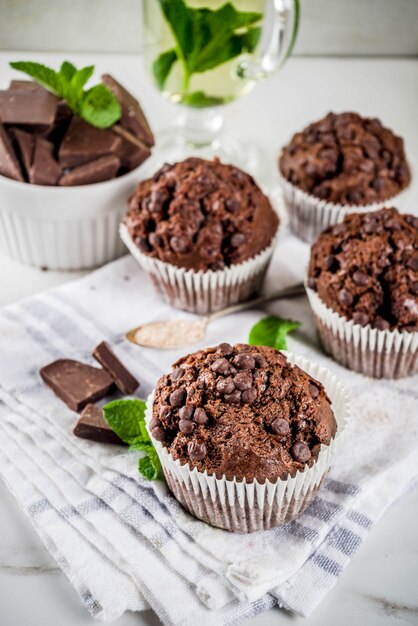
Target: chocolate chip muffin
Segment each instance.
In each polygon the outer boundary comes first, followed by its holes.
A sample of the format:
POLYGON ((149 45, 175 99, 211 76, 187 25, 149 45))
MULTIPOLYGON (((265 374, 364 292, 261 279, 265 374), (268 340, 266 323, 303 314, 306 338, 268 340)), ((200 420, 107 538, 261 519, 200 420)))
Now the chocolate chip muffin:
POLYGON ((247 298, 259 289, 269 261, 279 221, 268 199, 250 175, 231 165, 225 165, 217 159, 210 161, 197 158, 190 158, 172 165, 166 164, 151 178, 140 183, 129 201, 129 210, 125 218, 121 233, 126 244, 143 267, 151 274, 155 285, 172 305, 194 312, 206 313, 247 298), (209 281, 212 289, 208 293, 209 281))
POLYGON ((269 347, 256 347, 240 344, 234 346, 224 343, 217 347, 199 351, 179 360, 170 374, 162 377, 158 383, 154 401, 153 419, 150 425, 152 435, 166 447, 174 459, 221 478, 263 482, 294 476, 298 470, 303 471, 305 464, 312 465, 317 458, 321 444, 328 445, 337 428, 330 401, 321 383, 313 379, 299 368, 290 364, 285 355, 269 347))
POLYGON ((291 221, 296 231, 310 241, 325 227, 340 220, 345 214, 341 215, 341 208, 356 207, 378 208, 386 201, 395 197, 409 185, 411 176, 404 150, 403 140, 381 124, 380 120, 363 117, 356 113, 329 113, 326 117, 295 134, 289 144, 285 146, 279 159, 280 174, 287 183, 288 210, 296 214, 291 221), (306 223, 315 219, 318 226, 317 231, 306 234, 306 223), (294 187, 294 193, 300 192, 298 200, 290 194, 290 187, 294 187), (322 202, 318 208, 318 200, 322 202))
MULTIPOLYGON (((410 360, 401 367, 398 356, 386 357, 382 363, 373 356, 374 362, 354 365, 353 369, 373 371, 399 376, 411 373, 416 366, 415 345, 418 335, 418 217, 400 214, 395 208, 387 208, 375 212, 348 215, 342 223, 329 228, 322 233, 312 248, 309 270, 308 287, 318 296, 311 298, 322 338, 329 351, 346 365, 352 364, 351 352, 353 348, 345 330, 345 340, 334 338, 335 333, 324 323, 329 317, 318 308, 318 298, 322 306, 339 315, 342 320, 351 320, 356 326, 365 327, 364 337, 374 329, 387 332, 387 340, 393 342, 393 332, 398 331, 404 336, 405 350, 404 360, 410 360)), ((364 345, 364 360, 371 355, 364 345)))

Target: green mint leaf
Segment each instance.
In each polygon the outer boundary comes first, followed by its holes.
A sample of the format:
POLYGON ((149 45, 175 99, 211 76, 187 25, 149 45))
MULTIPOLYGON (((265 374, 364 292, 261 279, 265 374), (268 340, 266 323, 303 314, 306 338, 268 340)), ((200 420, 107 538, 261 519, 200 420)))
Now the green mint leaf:
POLYGON ((84 86, 92 76, 94 71, 94 65, 90 66, 87 66, 81 69, 76 71, 74 75, 72 76, 70 85, 71 89, 78 92, 82 92, 84 86))
POLYGON ((191 11, 182 0, 158 0, 159 4, 172 32, 178 47, 177 51, 181 57, 185 57, 193 50, 192 31, 192 22, 191 11))
POLYGON ((137 443, 139 439, 150 442, 148 434, 145 428, 144 416, 145 416, 146 403, 142 400, 136 399, 129 399, 125 400, 116 400, 111 402, 103 407, 104 418, 110 427, 125 443, 132 444, 137 443), (146 436, 144 437, 143 425, 146 436))
POLYGON ((27 61, 20 61, 16 62, 10 62, 11 67, 28 75, 51 91, 56 95, 60 97, 64 97, 64 86, 62 76, 51 68, 39 63, 27 61))
POLYGON ((238 56, 244 52, 252 52, 257 45, 261 32, 260 28, 252 28, 240 35, 234 35, 225 39, 221 45, 218 38, 214 38, 208 45, 204 47, 198 55, 193 59, 191 68, 192 72, 201 73, 212 69, 238 56))
POLYGON ((148 436, 148 439, 144 439, 143 437, 136 437, 130 441, 130 450, 138 450, 142 451, 149 452, 149 450, 153 449, 153 445, 148 436))
POLYGON ((217 106, 225 103, 227 99, 220 97, 206 95, 203 91, 196 91, 186 95, 182 99, 182 103, 191 107, 200 108, 213 106, 217 106))
POLYGON ((138 465, 138 469, 142 476, 147 480, 156 480, 159 476, 161 471, 161 467, 157 456, 156 460, 150 456, 145 456, 139 460, 138 465))
POLYGON ((67 61, 64 61, 61 66, 59 72, 59 74, 65 83, 69 83, 71 80, 73 76, 77 71, 76 67, 71 63, 67 61))
POLYGON ((111 91, 104 84, 98 84, 84 93, 80 108, 80 115, 90 124, 98 128, 109 128, 121 118, 121 108, 119 102, 111 91))
POLYGON ((171 49, 159 55, 155 61, 153 62, 152 69, 155 79, 159 88, 162 90, 173 65, 177 59, 177 54, 175 50, 171 49))
POLYGON ((279 350, 287 350, 287 343, 286 338, 287 334, 301 326, 301 322, 284 319, 276 316, 267 316, 255 324, 252 328, 249 335, 249 345, 260 345, 269 346, 279 350))

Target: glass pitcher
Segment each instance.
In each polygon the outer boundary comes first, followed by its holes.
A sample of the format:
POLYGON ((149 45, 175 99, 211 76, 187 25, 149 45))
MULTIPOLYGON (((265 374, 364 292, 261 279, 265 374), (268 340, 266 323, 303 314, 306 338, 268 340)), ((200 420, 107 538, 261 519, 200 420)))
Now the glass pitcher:
POLYGON ((255 167, 255 154, 223 130, 223 107, 245 95, 261 80, 279 69, 291 52, 296 38, 299 20, 299 0, 183 0, 143 0, 144 42, 144 55, 147 71, 162 95, 179 106, 180 113, 172 126, 157 135, 156 157, 159 162, 180 160, 190 155, 208 157, 215 156, 244 168, 255 167))

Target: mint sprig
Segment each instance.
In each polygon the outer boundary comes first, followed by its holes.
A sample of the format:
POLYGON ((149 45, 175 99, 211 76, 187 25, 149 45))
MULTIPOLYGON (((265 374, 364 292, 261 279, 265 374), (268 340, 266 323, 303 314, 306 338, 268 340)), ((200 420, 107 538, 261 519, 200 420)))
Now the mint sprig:
POLYGON ((281 318, 276 316, 268 316, 263 318, 252 327, 249 336, 249 344, 261 346, 259 345, 269 346, 279 350, 287 350, 287 334, 301 326, 300 322, 281 318))
POLYGON ((78 70, 71 62, 64 61, 58 71, 39 63, 27 61, 10 62, 12 68, 24 72, 57 96, 65 101, 74 112, 94 127, 101 128, 109 128, 121 118, 121 107, 114 94, 104 84, 99 84, 87 90, 83 89, 93 74, 95 66, 87 66, 78 70))
POLYGON ((103 407, 104 418, 110 427, 119 437, 123 441, 128 444, 131 450, 137 450, 142 451, 146 454, 139 461, 138 466, 139 472, 148 480, 154 480, 161 476, 162 471, 160 462, 145 425, 145 417, 146 403, 142 400, 138 399, 114 400, 103 407))
MULTIPOLYGON (((158 85, 162 90, 175 62, 180 61, 183 67, 183 95, 187 96, 192 75, 213 69, 245 52, 252 52, 257 45, 260 35, 260 29, 256 24, 262 19, 262 14, 258 12, 248 12, 238 11, 229 1, 217 10, 205 8, 192 8, 187 6, 183 0, 158 0, 163 14, 172 32, 175 42, 175 47, 160 54, 153 64, 153 72, 158 85)), ((192 100, 186 103, 195 106, 192 100)), ((207 96, 209 105, 211 96, 207 96)))

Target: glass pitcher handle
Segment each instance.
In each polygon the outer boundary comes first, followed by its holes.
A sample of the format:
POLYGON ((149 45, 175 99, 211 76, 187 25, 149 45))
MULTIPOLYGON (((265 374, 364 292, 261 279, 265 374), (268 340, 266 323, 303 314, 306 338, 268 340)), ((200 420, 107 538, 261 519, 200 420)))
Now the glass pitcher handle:
POLYGON ((238 76, 251 80, 260 80, 279 69, 291 53, 295 43, 298 31, 300 8, 299 0, 267 0, 260 42, 258 48, 258 54, 249 60, 244 60, 239 63, 237 70, 238 76))

